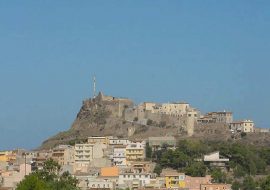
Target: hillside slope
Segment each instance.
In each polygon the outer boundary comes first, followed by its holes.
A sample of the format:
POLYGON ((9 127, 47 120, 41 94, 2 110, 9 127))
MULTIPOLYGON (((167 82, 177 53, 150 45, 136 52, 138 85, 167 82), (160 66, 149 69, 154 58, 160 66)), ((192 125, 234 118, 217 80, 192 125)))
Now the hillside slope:
POLYGON ((75 143, 86 142, 87 137, 92 136, 113 136, 122 138, 139 139, 144 139, 150 136, 161 136, 172 135, 179 139, 194 138, 211 141, 241 141, 245 143, 270 146, 270 134, 262 133, 258 133, 248 134, 243 137, 239 136, 232 136, 232 135, 227 125, 221 124, 195 125, 194 135, 192 137, 188 137, 186 132, 183 128, 170 125, 171 126, 143 125, 135 121, 126 121, 124 118, 124 113, 125 109, 133 107, 133 102, 128 99, 105 96, 101 92, 97 97, 84 101, 78 114, 70 129, 67 131, 62 132, 44 141, 39 149, 49 149, 54 147, 59 144, 68 144, 72 145, 75 143))

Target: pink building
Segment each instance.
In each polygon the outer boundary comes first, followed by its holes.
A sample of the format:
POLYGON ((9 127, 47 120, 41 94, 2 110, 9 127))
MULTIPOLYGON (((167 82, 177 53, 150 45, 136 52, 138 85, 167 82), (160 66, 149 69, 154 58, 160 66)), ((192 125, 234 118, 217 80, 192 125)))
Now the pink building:
POLYGON ((186 174, 185 179, 185 188, 189 188, 189 190, 200 190, 201 188, 201 184, 211 184, 211 179, 212 179, 210 175, 206 175, 205 177, 195 177, 187 176, 186 174))

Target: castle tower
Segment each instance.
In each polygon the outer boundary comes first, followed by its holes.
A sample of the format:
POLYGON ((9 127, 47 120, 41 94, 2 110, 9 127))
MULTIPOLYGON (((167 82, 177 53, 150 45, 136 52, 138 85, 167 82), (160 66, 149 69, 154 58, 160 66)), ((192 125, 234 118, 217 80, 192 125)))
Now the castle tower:
POLYGON ((187 113, 186 128, 188 136, 192 136, 194 133, 194 129, 195 123, 197 120, 197 112, 195 111, 188 111, 187 113))

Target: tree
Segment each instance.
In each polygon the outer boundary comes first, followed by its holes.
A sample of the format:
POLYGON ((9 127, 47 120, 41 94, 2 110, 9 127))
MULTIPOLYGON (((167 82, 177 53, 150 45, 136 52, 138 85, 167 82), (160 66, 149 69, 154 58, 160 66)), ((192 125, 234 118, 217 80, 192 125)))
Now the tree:
POLYGON ((225 183, 226 181, 226 174, 223 172, 222 172, 220 168, 213 168, 211 171, 212 181, 215 183, 225 183))
POLYGON ((25 179, 18 184, 16 190, 50 190, 50 189, 44 180, 40 179, 38 175, 35 173, 33 173, 25 177, 25 179))
POLYGON ((234 169, 233 172, 234 176, 238 178, 240 177, 244 177, 246 174, 246 173, 244 169, 241 165, 237 165, 234 169))
POLYGON ((250 176, 248 176, 244 178, 243 183, 243 187, 242 185, 243 190, 255 190, 256 188, 256 184, 252 177, 250 176))
POLYGON ((16 189, 17 190, 78 190, 76 186, 78 182, 78 180, 70 175, 68 172, 64 172, 61 176, 59 173, 60 169, 60 165, 52 159, 48 159, 44 164, 43 169, 33 173, 28 176, 26 176, 24 180, 19 183, 16 189))
POLYGON ((148 141, 146 144, 146 149, 145 147, 146 151, 146 158, 150 158, 151 160, 152 156, 152 148, 150 146, 148 141))
POLYGON ((269 176, 263 180, 260 185, 261 187, 261 189, 266 190, 270 190, 270 176, 269 176))
POLYGON ((182 169, 186 167, 187 167, 191 160, 191 158, 182 152, 178 150, 176 150, 175 152, 174 150, 172 162, 172 167, 176 169, 182 169))
POLYGON ((193 163, 189 166, 187 167, 185 171, 187 175, 189 175, 193 177, 204 177, 206 175, 206 171, 207 167, 201 162, 195 162, 193 163))
POLYGON ((232 190, 239 190, 241 188, 241 184, 237 181, 234 181, 232 184, 232 190))
POLYGON ((55 180, 58 177, 60 169, 61 168, 59 164, 52 159, 50 159, 46 161, 43 166, 43 169, 39 171, 37 171, 37 174, 41 177, 39 178, 43 179, 48 182, 51 181, 55 180))
POLYGON ((157 163, 154 169, 154 173, 158 174, 158 177, 162 171, 162 166, 158 164, 157 163))

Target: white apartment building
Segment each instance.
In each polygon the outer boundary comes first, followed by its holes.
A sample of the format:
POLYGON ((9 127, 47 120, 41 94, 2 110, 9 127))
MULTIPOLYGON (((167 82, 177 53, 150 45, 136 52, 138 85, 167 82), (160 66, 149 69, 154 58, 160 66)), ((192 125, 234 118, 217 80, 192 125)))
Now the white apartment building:
POLYGON ((117 166, 125 166, 127 165, 126 158, 126 146, 120 145, 116 146, 114 146, 113 151, 113 164, 117 166))
POLYGON ((125 139, 111 138, 113 139, 109 139, 109 145, 113 146, 114 145, 126 145, 130 143, 132 141, 127 140, 129 139, 125 139))
POLYGON ((141 187, 145 187, 145 186, 150 184, 150 177, 151 175, 147 173, 141 173, 137 174, 133 173, 124 173, 119 175, 118 187, 121 188, 136 188, 134 189, 141 187))
POLYGON ((115 186, 113 182, 107 179, 97 178, 98 179, 88 181, 87 184, 87 188, 90 189, 103 189, 101 190, 108 189, 114 189, 114 185, 115 186))

